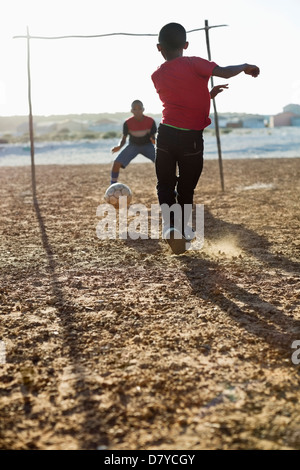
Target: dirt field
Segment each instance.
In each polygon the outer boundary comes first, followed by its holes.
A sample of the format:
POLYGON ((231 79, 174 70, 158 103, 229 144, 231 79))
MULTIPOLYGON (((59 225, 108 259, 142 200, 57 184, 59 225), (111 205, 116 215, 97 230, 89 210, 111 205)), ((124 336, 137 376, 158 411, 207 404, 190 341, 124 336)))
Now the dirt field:
MULTIPOLYGON (((32 201, 30 168, 0 168, 1 194, 0 230, 1 236, 0 336, 2 351, 0 370, 0 449, 125 449, 129 450, 208 449, 300 449, 300 363, 299 208, 299 159, 224 160, 225 192, 220 191, 218 161, 207 161, 195 198, 196 203, 205 205, 205 242, 202 251, 190 251, 180 256, 172 255, 164 242, 157 240, 100 240, 96 234, 97 218, 96 210, 109 183, 110 165, 41 166, 36 169, 37 201, 32 201), (298 349, 291 347, 298 340, 298 349)), ((131 187, 135 203, 157 204, 153 164, 132 164, 119 179, 131 187)))

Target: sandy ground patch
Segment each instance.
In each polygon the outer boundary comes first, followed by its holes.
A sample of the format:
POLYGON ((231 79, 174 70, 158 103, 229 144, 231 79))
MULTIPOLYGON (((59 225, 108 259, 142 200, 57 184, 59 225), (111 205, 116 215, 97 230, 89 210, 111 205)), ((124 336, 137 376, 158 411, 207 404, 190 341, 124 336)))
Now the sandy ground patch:
MULTIPOLYGON (((202 251, 189 251, 180 256, 172 255, 166 244, 159 240, 100 240, 96 235, 97 218, 96 210, 109 183, 110 165, 42 166, 37 168, 37 200, 33 205, 29 167, 1 168, 1 198, 0 229, 1 237, 0 338, 2 349, 0 372, 0 449, 7 449, 276 449, 300 449, 299 365, 295 364, 300 355, 292 346, 294 341, 300 340, 299 233, 299 159, 224 160, 225 192, 220 191, 218 162, 207 160, 194 201, 205 206, 205 242, 202 251)), ((131 164, 119 179, 131 187, 135 203, 157 204, 153 164, 131 164)))

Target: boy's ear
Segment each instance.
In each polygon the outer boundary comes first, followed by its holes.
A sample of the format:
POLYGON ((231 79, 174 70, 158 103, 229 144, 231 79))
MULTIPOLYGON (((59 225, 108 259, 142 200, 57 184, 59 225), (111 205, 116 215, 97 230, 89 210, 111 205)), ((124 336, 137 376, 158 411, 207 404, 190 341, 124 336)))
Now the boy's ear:
POLYGON ((160 53, 162 51, 162 47, 161 44, 157 44, 157 48, 160 53))
POLYGON ((189 42, 186 42, 183 48, 183 49, 187 49, 189 45, 189 42))

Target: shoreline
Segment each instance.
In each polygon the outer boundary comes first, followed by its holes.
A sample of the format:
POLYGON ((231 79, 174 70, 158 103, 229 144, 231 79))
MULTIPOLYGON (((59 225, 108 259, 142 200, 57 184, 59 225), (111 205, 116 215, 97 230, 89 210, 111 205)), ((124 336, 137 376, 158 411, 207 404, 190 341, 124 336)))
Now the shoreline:
MULTIPOLYGON (((221 140, 222 160, 234 159, 283 158, 298 158, 300 145, 300 128, 277 128, 273 130, 263 129, 254 130, 239 129, 224 134, 221 140)), ((99 140, 85 140, 70 142, 55 142, 35 143, 35 163, 43 165, 48 163, 57 164, 104 164, 113 162, 114 157, 111 153, 111 148, 116 145, 118 139, 103 139, 99 140)), ((30 165, 30 143, 25 145, 0 145, 0 167, 7 166, 25 166, 30 165)), ((204 160, 218 160, 218 151, 215 136, 208 132, 204 139, 204 160)), ((147 161, 145 157, 139 156, 132 163, 138 162, 142 163, 147 161)))

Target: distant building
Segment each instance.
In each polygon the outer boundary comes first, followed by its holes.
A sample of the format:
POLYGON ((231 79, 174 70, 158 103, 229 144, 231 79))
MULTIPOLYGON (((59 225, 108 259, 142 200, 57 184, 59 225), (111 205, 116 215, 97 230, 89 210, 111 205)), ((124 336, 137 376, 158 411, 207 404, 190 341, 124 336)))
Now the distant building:
POLYGON ((300 116, 300 105, 298 104, 290 104, 286 106, 283 109, 284 112, 291 112, 300 116))
POLYGON ((240 119, 234 119, 230 121, 227 121, 226 126, 226 128, 242 128, 243 126, 243 121, 240 119))
POLYGON ((289 104, 283 108, 283 112, 276 115, 270 117, 270 127, 291 126, 300 126, 300 105, 296 104, 289 104))
POLYGON ((270 127, 290 126, 292 126, 295 118, 300 118, 300 115, 290 112, 284 112, 270 117, 270 127))
POLYGON ((249 128, 253 129, 262 128, 266 127, 267 120, 266 120, 265 116, 261 116, 257 117, 245 117, 243 120, 243 127, 245 128, 249 128))
MULTIPOLYGON (((225 114, 219 114, 219 128, 248 128, 252 129, 261 128, 267 127, 268 119, 269 121, 269 116, 241 114, 241 115, 232 116, 225 114)), ((210 115, 211 120, 212 122, 210 126, 211 128, 215 128, 214 121, 214 115, 210 115)))
POLYGON ((299 116, 293 117, 291 119, 291 125, 294 126, 300 127, 300 114, 299 116))

